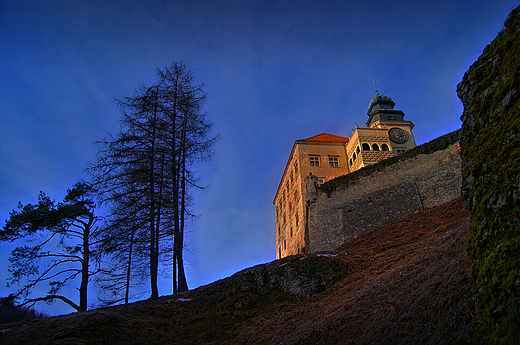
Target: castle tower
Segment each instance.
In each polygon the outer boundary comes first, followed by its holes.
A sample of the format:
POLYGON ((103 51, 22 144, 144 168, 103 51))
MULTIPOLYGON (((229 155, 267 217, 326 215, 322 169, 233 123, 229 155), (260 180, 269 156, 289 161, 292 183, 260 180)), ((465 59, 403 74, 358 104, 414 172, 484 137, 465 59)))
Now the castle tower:
POLYGON ((376 89, 376 95, 374 95, 370 101, 367 114, 369 117, 365 127, 356 127, 356 128, 347 146, 347 153, 349 166, 349 170, 352 172, 368 165, 374 164, 381 160, 400 154, 416 146, 415 139, 413 133, 414 124, 410 121, 404 121, 405 115, 403 111, 394 109, 396 103, 387 95, 380 95, 376 89))

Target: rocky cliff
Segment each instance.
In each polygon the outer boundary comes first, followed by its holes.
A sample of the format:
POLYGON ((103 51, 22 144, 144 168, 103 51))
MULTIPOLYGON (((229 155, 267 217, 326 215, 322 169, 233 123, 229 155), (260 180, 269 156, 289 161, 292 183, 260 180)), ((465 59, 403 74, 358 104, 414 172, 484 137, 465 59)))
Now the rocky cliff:
POLYGON ((505 22, 504 28, 467 72, 456 90, 464 105, 463 122, 460 138, 462 152, 463 184, 462 192, 472 216, 469 251, 472 262, 471 277, 474 283, 476 303, 480 323, 474 333, 474 341, 478 343, 501 344, 518 343, 520 339, 520 201, 519 197, 520 183, 520 28, 520 7, 516 7, 505 22))

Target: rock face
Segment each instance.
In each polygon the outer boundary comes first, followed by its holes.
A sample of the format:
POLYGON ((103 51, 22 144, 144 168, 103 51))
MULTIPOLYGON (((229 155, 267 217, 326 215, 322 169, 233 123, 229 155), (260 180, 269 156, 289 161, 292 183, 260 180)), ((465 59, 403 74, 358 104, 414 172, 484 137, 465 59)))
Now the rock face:
POLYGON ((324 290, 340 279, 344 278, 351 270, 350 265, 341 259, 344 255, 336 253, 310 256, 298 255, 287 257, 269 264, 258 265, 240 272, 227 279, 214 283, 211 289, 215 289, 227 295, 225 297, 233 301, 234 308, 241 310, 257 307, 273 299, 285 298, 289 295, 299 297, 307 297, 324 290))
POLYGON ((506 21, 504 29, 470 68, 457 88, 458 95, 464 106, 464 112, 461 117, 463 123, 460 137, 463 177, 462 193, 472 217, 469 251, 473 263, 471 273, 476 295, 476 304, 480 321, 474 333, 475 342, 499 344, 516 343, 520 338, 520 204, 519 196, 520 180, 520 7, 516 7, 506 21))

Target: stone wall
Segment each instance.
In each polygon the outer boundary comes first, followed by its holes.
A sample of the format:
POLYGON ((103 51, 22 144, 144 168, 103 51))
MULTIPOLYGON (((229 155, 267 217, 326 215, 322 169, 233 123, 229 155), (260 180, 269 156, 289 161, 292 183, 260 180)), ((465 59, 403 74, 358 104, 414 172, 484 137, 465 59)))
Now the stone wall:
POLYGON ((446 203, 460 196, 460 187, 462 182, 460 150, 457 142, 446 149, 427 154, 421 154, 411 158, 399 161, 367 176, 361 176, 355 180, 337 188, 331 192, 320 191, 317 200, 309 205, 308 226, 311 252, 333 250, 345 242, 371 229, 391 222, 420 211, 424 208, 429 208, 446 203))

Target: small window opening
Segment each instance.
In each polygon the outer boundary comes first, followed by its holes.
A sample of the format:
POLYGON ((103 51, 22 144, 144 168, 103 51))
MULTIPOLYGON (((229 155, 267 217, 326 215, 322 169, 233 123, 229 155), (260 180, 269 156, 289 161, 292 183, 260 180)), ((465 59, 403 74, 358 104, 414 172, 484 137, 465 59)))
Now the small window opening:
POLYGON ((310 159, 310 166, 314 166, 317 167, 321 166, 319 164, 319 157, 317 156, 311 156, 310 159))

